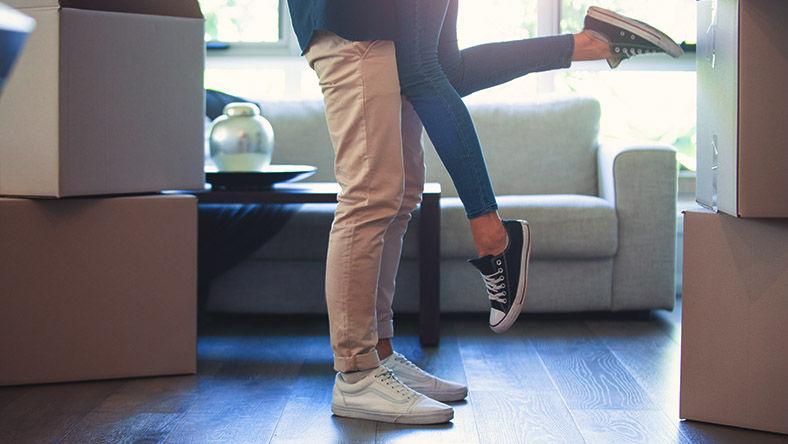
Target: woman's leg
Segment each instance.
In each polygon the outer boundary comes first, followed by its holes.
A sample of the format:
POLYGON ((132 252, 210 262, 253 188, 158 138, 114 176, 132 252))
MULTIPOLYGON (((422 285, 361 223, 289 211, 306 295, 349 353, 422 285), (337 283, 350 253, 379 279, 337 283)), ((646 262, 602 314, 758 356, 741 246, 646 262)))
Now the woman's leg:
POLYGON ((449 0, 397 0, 401 15, 401 40, 397 42, 397 62, 402 92, 412 104, 421 119, 428 134, 452 179, 465 208, 467 217, 471 219, 495 211, 497 206, 479 141, 471 118, 462 100, 443 72, 438 60, 438 39, 449 0))
POLYGON ((571 65, 577 40, 568 34, 485 44, 459 50, 456 30, 459 0, 450 0, 440 33, 438 45, 438 56, 441 67, 458 94, 463 97, 477 91, 499 85, 531 73, 566 68, 571 65))
POLYGON ((438 58, 438 41, 450 0, 397 0, 402 27, 396 49, 398 70, 402 92, 409 100, 418 114, 444 165, 451 176, 470 222, 475 244, 480 257, 471 262, 482 274, 487 286, 491 306, 490 325, 495 332, 503 332, 510 327, 521 311, 526 289, 527 266, 530 249, 530 232, 526 221, 501 221, 497 213, 497 205, 476 131, 471 117, 460 96, 445 74, 438 58))

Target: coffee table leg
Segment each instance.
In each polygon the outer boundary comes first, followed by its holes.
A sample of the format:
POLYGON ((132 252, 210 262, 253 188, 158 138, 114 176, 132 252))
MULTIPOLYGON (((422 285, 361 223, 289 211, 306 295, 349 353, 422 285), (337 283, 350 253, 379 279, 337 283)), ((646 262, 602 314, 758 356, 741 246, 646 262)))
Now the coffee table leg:
POLYGON ((440 202, 440 193, 424 193, 420 209, 421 217, 419 232, 420 244, 419 264, 420 270, 420 306, 419 325, 420 343, 425 346, 437 346, 440 339, 440 202))

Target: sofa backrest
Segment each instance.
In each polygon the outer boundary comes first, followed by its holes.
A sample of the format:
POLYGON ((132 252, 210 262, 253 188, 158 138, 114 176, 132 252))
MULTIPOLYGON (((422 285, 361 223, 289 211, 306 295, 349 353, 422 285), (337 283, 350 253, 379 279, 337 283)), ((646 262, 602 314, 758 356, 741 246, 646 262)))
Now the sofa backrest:
MULTIPOLYGON (((551 97, 536 102, 471 104, 469 108, 475 124, 496 195, 571 194, 598 195, 596 151, 600 117, 600 105, 595 99, 575 96, 551 97)), ((444 196, 456 196, 456 192, 429 141, 425 138, 425 155, 428 181, 437 181, 441 183, 444 196)))
MULTIPOLYGON (((597 99, 575 96, 551 96, 532 102, 511 104, 507 103, 469 104, 469 109, 475 122, 495 191, 497 195, 547 194, 574 194, 597 195, 597 141, 601 111, 597 99)), ((275 145, 272 164, 306 164, 318 166, 318 170, 308 181, 333 181, 333 151, 327 129, 322 102, 316 101, 297 102, 260 102, 263 115, 272 123, 275 135, 275 145)), ((427 165, 427 181, 442 183, 443 196, 456 196, 455 188, 428 139, 425 135, 425 161, 427 165)))

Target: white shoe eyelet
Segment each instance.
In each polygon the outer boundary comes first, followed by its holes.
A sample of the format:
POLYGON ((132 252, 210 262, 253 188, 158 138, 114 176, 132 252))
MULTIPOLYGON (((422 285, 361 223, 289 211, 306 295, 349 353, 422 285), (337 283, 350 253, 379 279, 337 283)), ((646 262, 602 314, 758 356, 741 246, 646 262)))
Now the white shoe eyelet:
POLYGON ((621 31, 620 34, 621 36, 625 36, 625 32, 623 31, 621 31))

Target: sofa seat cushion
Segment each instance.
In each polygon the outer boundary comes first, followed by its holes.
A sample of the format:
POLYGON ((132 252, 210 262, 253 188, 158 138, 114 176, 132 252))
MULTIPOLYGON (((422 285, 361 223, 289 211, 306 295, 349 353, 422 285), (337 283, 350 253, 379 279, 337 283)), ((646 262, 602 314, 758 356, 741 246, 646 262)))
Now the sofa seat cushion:
MULTIPOLYGON (((615 209, 609 201, 597 197, 581 195, 530 195, 526 196, 498 196, 499 213, 503 219, 524 219, 529 221, 532 233, 532 259, 557 259, 608 258, 616 255, 618 240, 617 218, 615 209)), ((476 256, 469 227, 462 205, 458 198, 442 198, 441 203, 441 249, 441 255, 445 258, 470 258, 476 256)))

